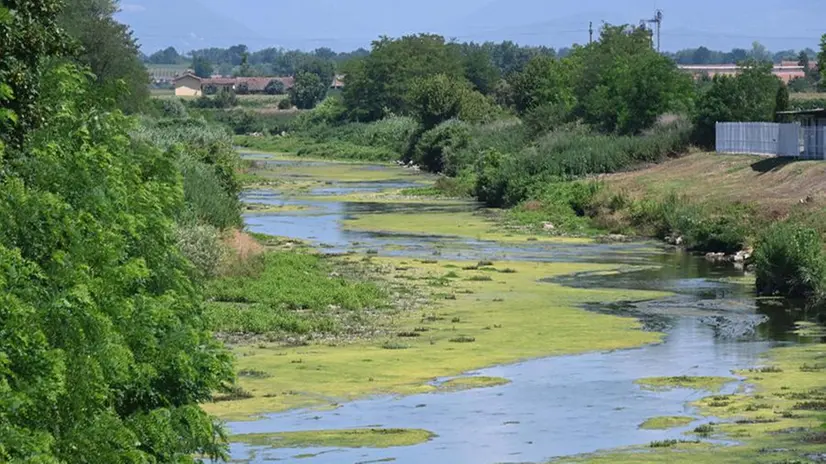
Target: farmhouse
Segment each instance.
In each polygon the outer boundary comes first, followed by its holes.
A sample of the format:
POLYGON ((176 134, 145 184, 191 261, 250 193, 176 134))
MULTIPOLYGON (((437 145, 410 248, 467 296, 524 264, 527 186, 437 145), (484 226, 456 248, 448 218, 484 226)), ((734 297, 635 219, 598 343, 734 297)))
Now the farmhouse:
POLYGON ((185 97, 198 96, 202 96, 202 80, 194 74, 188 72, 173 79, 173 83, 175 88, 175 95, 185 97))

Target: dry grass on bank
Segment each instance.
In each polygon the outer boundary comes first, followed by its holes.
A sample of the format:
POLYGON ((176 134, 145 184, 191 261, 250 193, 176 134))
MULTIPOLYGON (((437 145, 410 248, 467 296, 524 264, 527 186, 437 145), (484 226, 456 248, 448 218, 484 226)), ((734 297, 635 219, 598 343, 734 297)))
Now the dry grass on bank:
POLYGON ((771 158, 748 155, 725 155, 713 153, 698 153, 675 159, 640 170, 608 175, 599 177, 613 191, 620 191, 632 198, 641 198, 645 196, 662 196, 675 193, 700 202, 753 203, 772 216, 783 216, 793 207, 803 204, 808 208, 826 208, 826 161, 801 161, 784 158, 771 158))

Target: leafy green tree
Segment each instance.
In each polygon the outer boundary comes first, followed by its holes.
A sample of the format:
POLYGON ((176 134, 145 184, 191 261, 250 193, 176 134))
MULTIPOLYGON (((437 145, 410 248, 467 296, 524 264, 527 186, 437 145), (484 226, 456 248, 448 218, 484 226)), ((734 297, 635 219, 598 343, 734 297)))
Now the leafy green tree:
POLYGON ((192 62, 192 67, 195 75, 201 78, 210 78, 213 74, 214 70, 212 65, 207 59, 203 57, 195 56, 192 62))
POLYGON ((110 101, 119 108, 128 112, 135 112, 145 107, 149 98, 149 77, 139 55, 137 42, 128 26, 121 24, 112 17, 117 12, 117 4, 112 0, 66 0, 65 5, 59 17, 59 23, 64 29, 78 44, 80 51, 75 60, 78 64, 89 67, 96 78, 97 95, 104 101, 110 101))
POLYGON ((227 87, 222 87, 217 93, 214 99, 214 107, 219 108, 232 108, 238 105, 238 99, 235 91, 227 87))
POLYGON ((282 95, 286 93, 285 84, 279 79, 273 79, 266 85, 265 89, 265 93, 269 95, 282 95))
POLYGON ((322 60, 327 61, 332 61, 337 57, 337 53, 331 49, 326 47, 321 47, 312 51, 312 55, 322 60))
POLYGON ((747 62, 738 76, 715 76, 711 86, 698 98, 696 120, 697 142, 710 148, 714 144, 716 122, 774 121, 779 103, 788 102, 788 95, 782 96, 782 82, 772 74, 772 63, 747 62))
POLYGON ((789 88, 784 82, 780 82, 776 93, 775 102, 775 106, 774 110, 775 114, 775 120, 779 122, 782 120, 781 116, 776 114, 778 113, 776 112, 787 111, 790 109, 790 101, 789 88))
POLYGON ((465 77, 471 82, 476 89, 483 94, 488 95, 492 93, 501 79, 500 71, 494 64, 492 55, 488 51, 481 47, 469 47, 471 48, 463 52, 463 64, 465 77))
POLYGON ((241 60, 238 71, 237 76, 240 77, 251 77, 253 73, 251 67, 249 63, 249 54, 245 50, 241 55, 241 60))
MULTIPOLYGON (((821 38, 820 49, 817 55, 818 63, 817 67, 821 78, 822 79, 822 76, 826 75, 826 33, 821 38)), ((821 90, 826 89, 826 85, 821 79, 818 83, 821 90)))
POLYGON ((760 62, 772 62, 773 60, 772 54, 768 51, 766 47, 757 41, 752 42, 752 48, 748 56, 752 60, 760 62))
POLYGON ((297 66, 297 74, 306 73, 315 74, 319 79, 318 89, 316 91, 319 96, 319 101, 324 100, 335 77, 335 66, 331 61, 318 58, 311 58, 305 60, 297 66))
POLYGON ((306 72, 302 72, 297 75, 293 86, 289 92, 291 102, 299 109, 312 109, 323 99, 327 91, 327 86, 324 85, 317 74, 306 72))
POLYGON ((573 67, 576 99, 577 103, 576 114, 585 122, 605 133, 636 134, 651 126, 661 114, 671 111, 685 111, 690 108, 693 95, 693 85, 689 76, 679 70, 671 60, 652 49, 650 30, 607 25, 603 29, 599 41, 588 46, 577 48, 569 59, 573 67))
POLYGON ((61 32, 57 25, 60 4, 57 0, 34 3, 24 0, 4 0, 0 5, 0 36, 3 45, 3 57, 0 61, 0 100, 4 115, 0 120, 0 140, 11 149, 20 147, 28 135, 46 121, 43 112, 43 105, 38 103, 43 71, 43 60, 66 54, 68 50, 66 46, 67 39, 61 32))
POLYGON ((407 92, 414 79, 440 74, 453 78, 459 78, 463 76, 461 59, 456 48, 447 46, 442 36, 422 34, 397 39, 383 38, 374 42, 370 55, 362 59, 350 63, 345 70, 345 86, 343 90, 343 98, 352 119, 363 121, 371 121, 379 119, 389 114, 404 114, 408 112, 407 101, 407 92))
POLYGON ((152 64, 156 64, 167 65, 179 64, 185 60, 178 52, 174 47, 169 47, 163 50, 159 50, 148 57, 146 61, 152 64))
POLYGON ((225 457, 225 437, 219 425, 198 406, 233 377, 230 355, 206 330, 199 289, 190 278, 191 266, 175 245, 174 219, 184 208, 184 192, 174 155, 129 138, 133 122, 99 104, 97 84, 72 64, 60 63, 63 38, 57 25, 60 1, 5 0, 0 8, 0 35, 3 39, 4 59, 0 61, 0 90, 5 117, 0 136, 12 142, 0 150, 0 392, 0 462, 91 463, 197 462, 196 456, 225 457))
POLYGON ((523 114, 543 105, 553 105, 565 108, 568 112, 572 110, 576 100, 573 91, 572 72, 567 62, 544 56, 533 58, 527 65, 524 70, 511 76, 510 82, 515 109, 523 114))
POLYGON ((481 94, 472 88, 471 84, 462 78, 452 78, 443 74, 421 78, 413 81, 408 97, 408 106, 413 114, 426 131, 450 119, 461 119, 467 122, 478 122, 490 116, 493 111, 491 103, 481 94))

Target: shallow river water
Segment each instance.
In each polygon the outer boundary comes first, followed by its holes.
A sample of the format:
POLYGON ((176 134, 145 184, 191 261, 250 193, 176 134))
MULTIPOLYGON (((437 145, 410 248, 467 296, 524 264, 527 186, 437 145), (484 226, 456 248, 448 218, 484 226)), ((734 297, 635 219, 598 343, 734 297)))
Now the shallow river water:
MULTIPOLYGON (((371 427, 427 429, 438 436, 431 441, 417 446, 385 449, 273 449, 234 444, 230 449, 234 460, 257 463, 295 460, 308 464, 385 462, 406 463, 468 463, 541 462, 548 459, 672 438, 714 419, 697 416, 688 403, 709 394, 685 389, 655 392, 640 388, 634 381, 641 378, 663 376, 732 376, 731 371, 760 365, 759 355, 778 343, 794 342, 786 335, 794 320, 787 308, 754 300, 745 286, 732 279, 743 275, 734 269, 711 266, 702 259, 647 243, 570 245, 533 243, 503 244, 464 239, 347 231, 341 221, 354 215, 423 210, 434 205, 359 203, 289 199, 270 191, 252 191, 245 194, 245 200, 276 205, 302 205, 311 209, 280 214, 253 214, 244 218, 250 231, 306 239, 332 252, 377 250, 382 254, 431 258, 436 251, 444 259, 481 259, 592 262, 651 266, 645 269, 612 275, 587 274, 555 278, 554 282, 581 287, 616 287, 673 291, 676 296, 662 300, 619 307, 589 306, 587 310, 618 312, 643 319, 647 328, 666 331, 665 343, 620 351, 545 358, 484 369, 466 374, 502 377, 512 382, 504 386, 449 393, 436 393, 403 397, 378 397, 347 403, 332 411, 294 411, 268 416, 260 421, 228 424, 233 434, 371 427), (638 425, 655 416, 696 416, 695 424, 670 430, 642 430, 638 425)), ((343 192, 362 191, 363 186, 343 183, 324 187, 343 192)), ((735 381, 724 388, 728 393, 747 387, 735 381)), ((472 204, 438 207, 468 210, 472 204)), ((400 188, 398 181, 380 188, 400 188)))

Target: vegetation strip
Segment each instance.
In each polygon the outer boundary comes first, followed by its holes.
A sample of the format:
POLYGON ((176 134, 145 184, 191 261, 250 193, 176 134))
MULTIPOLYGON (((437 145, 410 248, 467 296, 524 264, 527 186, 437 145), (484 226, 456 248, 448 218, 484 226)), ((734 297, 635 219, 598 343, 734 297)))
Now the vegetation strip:
POLYGON ((425 430, 415 429, 395 429, 371 428, 363 429, 326 430, 289 432, 261 434, 234 435, 229 438, 233 442, 259 447, 290 448, 386 448, 408 446, 424 443, 435 437, 433 433, 425 430))

